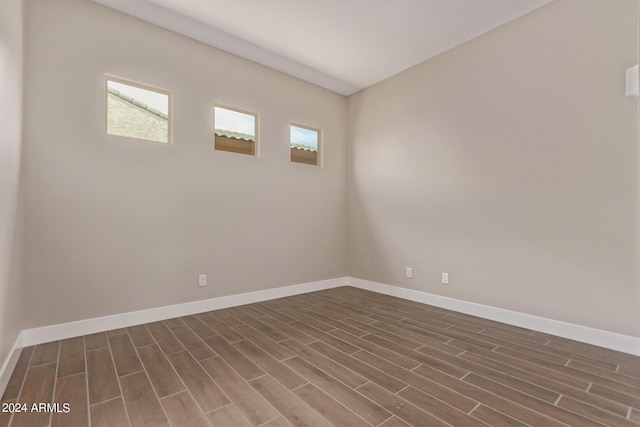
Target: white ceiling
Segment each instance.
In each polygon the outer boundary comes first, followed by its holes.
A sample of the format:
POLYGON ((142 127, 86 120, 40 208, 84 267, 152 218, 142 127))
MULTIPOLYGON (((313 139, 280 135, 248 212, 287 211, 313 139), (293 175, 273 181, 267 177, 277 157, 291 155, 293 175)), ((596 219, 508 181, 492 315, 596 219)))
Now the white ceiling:
POLYGON ((508 22, 553 0, 92 0, 104 5, 318 85, 341 94, 348 95, 380 81, 508 22))

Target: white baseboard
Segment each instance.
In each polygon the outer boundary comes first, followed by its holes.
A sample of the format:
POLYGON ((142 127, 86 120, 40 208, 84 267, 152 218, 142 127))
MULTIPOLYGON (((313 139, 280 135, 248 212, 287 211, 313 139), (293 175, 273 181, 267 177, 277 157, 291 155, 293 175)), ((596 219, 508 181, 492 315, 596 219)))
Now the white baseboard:
POLYGON ((183 316, 274 299, 311 292, 333 288, 346 285, 346 277, 332 279, 246 293, 190 302, 168 306, 95 318, 55 325, 22 330, 22 346, 28 346, 100 332, 183 316))
POLYGON ((23 336, 21 332, 16 339, 12 348, 7 358, 4 363, 0 369, 0 399, 4 393, 17 362, 23 347, 23 336))
POLYGON ((359 288, 422 303, 431 305, 504 323, 550 334, 590 344, 640 356, 640 338, 615 333, 555 320, 465 301, 414 290, 378 283, 356 278, 348 277, 347 281, 348 285, 359 288))
POLYGON ((242 305, 348 285, 372 291, 505 323, 636 355, 640 355, 640 338, 633 337, 550 319, 432 294, 350 277, 332 279, 288 286, 179 304, 48 326, 23 330, 15 344, 13 352, 5 362, 0 373, 0 391, 4 388, 14 367, 21 348, 27 346, 152 322, 214 310, 242 305))

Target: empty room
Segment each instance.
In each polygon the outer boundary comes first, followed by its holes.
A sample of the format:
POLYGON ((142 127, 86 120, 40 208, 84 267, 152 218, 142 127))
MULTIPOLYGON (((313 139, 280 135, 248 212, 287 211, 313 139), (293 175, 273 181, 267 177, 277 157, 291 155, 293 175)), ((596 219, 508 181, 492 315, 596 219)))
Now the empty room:
POLYGON ((640 426, 640 0, 272 0, 0 0, 0 427, 35 426, 640 426))

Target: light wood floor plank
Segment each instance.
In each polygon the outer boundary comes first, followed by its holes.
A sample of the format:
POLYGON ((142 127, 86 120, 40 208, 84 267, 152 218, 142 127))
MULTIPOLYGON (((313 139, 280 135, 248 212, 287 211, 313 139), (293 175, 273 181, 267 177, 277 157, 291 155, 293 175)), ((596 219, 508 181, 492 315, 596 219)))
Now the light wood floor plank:
POLYGON ((124 401, 132 426, 151 427, 171 426, 163 411, 159 401, 153 392, 150 382, 144 372, 140 372, 124 376, 120 378, 120 382, 124 401))
POLYGON ((370 425, 361 418, 357 416, 328 395, 311 384, 307 384, 298 388, 294 392, 300 399, 307 403, 310 407, 314 409, 326 419, 336 426, 353 427, 364 427, 370 425))
POLYGON ((359 350, 356 346, 350 344, 334 336, 316 329, 312 327, 301 322, 296 321, 290 325, 294 327, 307 334, 312 336, 318 340, 331 346, 342 352, 347 353, 353 353, 359 350))
POLYGON ((204 427, 211 427, 205 416, 200 410, 195 402, 188 392, 185 391, 162 399, 161 402, 170 421, 175 426, 204 427))
POLYGON ((526 424, 520 422, 503 414, 488 407, 480 404, 477 408, 472 411, 470 415, 490 426, 500 427, 501 426, 522 427, 526 427, 526 424))
POLYGON ((96 405, 92 405, 90 409, 91 421, 91 427, 129 427, 130 425, 123 401, 121 397, 116 398, 96 405))
POLYGON ((306 383, 304 379, 298 375, 285 365, 271 356, 249 341, 245 340, 234 344, 247 358, 254 361, 254 363, 290 390, 300 386, 306 383))
POLYGON ((223 359, 231 366, 247 381, 261 376, 266 373, 254 363, 221 337, 217 336, 206 338, 206 343, 223 359))
POLYGON ((228 309, 215 310, 215 314, 217 318, 221 320, 228 326, 233 327, 238 326, 243 324, 243 322, 233 315, 232 312, 233 308, 226 308, 228 309))
POLYGON ((331 332, 331 334, 345 341, 371 353, 379 356, 406 369, 412 369, 420 365, 420 362, 405 357, 393 351, 375 344, 369 341, 360 338, 341 330, 336 330, 331 332))
POLYGON ((201 338, 206 338, 213 335, 218 334, 206 325, 195 315, 187 316, 181 318, 186 325, 197 335, 201 338))
POLYGON ((135 347, 139 347, 154 344, 155 342, 148 330, 144 325, 139 325, 127 328, 128 332, 133 343, 135 347))
POLYGON ((349 408, 364 419, 374 425, 379 424, 391 416, 391 413, 387 411, 372 401, 366 398, 351 388, 299 357, 295 357, 284 362, 293 369, 310 382, 349 408))
POLYGON ((154 388, 160 398, 186 390, 180 378, 175 372, 168 359, 157 345, 151 345, 138 348, 138 353, 154 388))
POLYGON ((591 418, 606 425, 627 426, 629 427, 637 424, 620 416, 617 416, 610 412, 602 410, 571 398, 562 395, 558 403, 558 406, 577 413, 586 414, 591 418))
POLYGON ((36 345, 35 347, 31 361, 31 366, 33 366, 55 362, 57 361, 59 352, 60 341, 36 345))
POLYGON ((178 326, 172 327, 170 329, 182 344, 191 354, 196 360, 203 360, 212 357, 216 355, 207 344, 200 338, 187 326, 183 324, 178 326))
POLYGON ((111 354, 108 347, 104 347, 86 353, 89 391, 89 400, 90 404, 96 404, 120 396, 121 394, 111 354))
POLYGON ((84 345, 84 341, 82 337, 77 337, 69 339, 62 340, 60 344, 60 357, 57 376, 62 377, 69 375, 73 375, 85 371, 84 345))
POLYGON ((108 337, 116 369, 118 376, 126 375, 141 371, 143 368, 136 351, 131 341, 128 333, 120 333, 122 334, 113 335, 108 337))
POLYGON ((228 325, 214 312, 210 312, 206 313, 203 313, 197 316, 203 323, 222 337, 229 342, 232 343, 242 340, 244 337, 233 329, 228 325))
POLYGON ((291 350, 302 359, 309 362, 348 386, 354 388, 366 383, 367 379, 328 357, 307 346, 301 344, 294 340, 289 340, 282 343, 286 347, 291 350))
POLYGON ((464 381, 490 391, 497 395, 505 398, 532 409, 544 415, 570 425, 589 426, 602 426, 602 424, 561 408, 549 403, 537 399, 527 394, 482 377, 471 372, 464 380, 464 381))
POLYGON ((278 343, 272 340, 263 334, 247 325, 241 325, 234 328, 244 336, 244 337, 252 342, 278 360, 282 360, 293 356, 295 354, 278 343))
POLYGON ((413 426, 426 425, 436 427, 444 427, 449 425, 424 411, 414 405, 376 385, 372 383, 368 383, 356 389, 371 400, 376 402, 385 409, 413 426))
POLYGON ((233 404, 230 404, 208 414, 208 418, 212 426, 247 427, 253 426, 233 404))
POLYGON ((61 377, 56 381, 55 396, 54 401, 62 406, 65 402, 69 404, 69 411, 65 413, 65 408, 61 407, 59 412, 53 413, 51 427, 63 427, 76 426, 81 427, 89 425, 89 420, 86 383, 86 375, 83 373, 74 375, 61 377))
POLYGON ((272 378, 267 375, 249 382, 253 387, 282 414, 285 418, 295 426, 306 427, 317 427, 330 426, 329 422, 312 409, 291 392, 285 388, 272 378))
POLYGON ((185 349, 182 345, 163 322, 155 322, 145 325, 163 352, 168 355, 185 350, 185 349))
POLYGON ((211 379, 203 369, 188 352, 184 351, 167 356, 169 360, 204 413, 210 412, 230 403, 224 393, 211 379))
POLYGON ((448 405, 444 404, 439 400, 434 397, 422 392, 411 386, 397 393, 397 396, 402 398, 441 420, 452 425, 486 427, 483 423, 456 409, 448 405))
POLYGON ((317 341, 317 339, 294 327, 290 326, 290 325, 270 316, 260 316, 260 321, 271 327, 275 328, 285 334, 289 337, 295 339, 305 345, 309 344, 313 342, 317 341))
POLYGON ((259 425, 277 417, 278 414, 269 403, 262 398, 258 392, 253 388, 224 361, 218 357, 204 360, 201 364, 217 384, 224 390, 226 395, 253 425, 259 425))
POLYGON ((395 365, 377 356, 365 351, 359 351, 352 356, 370 365, 422 391, 463 412, 467 413, 477 406, 478 402, 426 378, 415 373, 395 365))
POLYGON ((107 347, 108 345, 106 334, 107 333, 101 332, 84 336, 85 347, 85 351, 95 350, 100 348, 107 347))
POLYGON ((27 405, 27 411, 14 413, 11 423, 11 425, 16 427, 29 426, 48 426, 50 422, 51 413, 46 411, 32 410, 34 404, 38 405, 42 403, 51 403, 53 399, 53 393, 57 367, 55 363, 49 363, 30 367, 27 373, 22 390, 16 402, 27 405))
POLYGON ((316 342, 310 346, 332 360, 336 361, 351 370, 359 374, 370 381, 377 384, 393 393, 397 392, 406 387, 407 384, 373 367, 362 362, 351 356, 341 352, 322 342, 316 342))
POLYGON ((401 419, 394 415, 395 416, 393 416, 383 423, 378 426, 380 427, 411 427, 410 425, 401 419))

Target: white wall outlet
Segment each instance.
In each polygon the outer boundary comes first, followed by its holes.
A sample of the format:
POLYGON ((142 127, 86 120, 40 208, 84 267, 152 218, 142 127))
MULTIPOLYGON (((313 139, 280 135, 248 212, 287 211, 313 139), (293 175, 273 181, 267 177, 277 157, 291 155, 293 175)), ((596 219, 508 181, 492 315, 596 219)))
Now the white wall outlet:
POLYGON ((448 284, 449 282, 449 277, 448 273, 443 272, 442 275, 442 284, 448 284))
POLYGON ((406 278, 413 278, 412 268, 410 267, 406 267, 406 278))
POLYGON ((199 287, 202 287, 207 286, 207 275, 205 274, 200 274, 199 277, 199 282, 198 280, 199 287))

